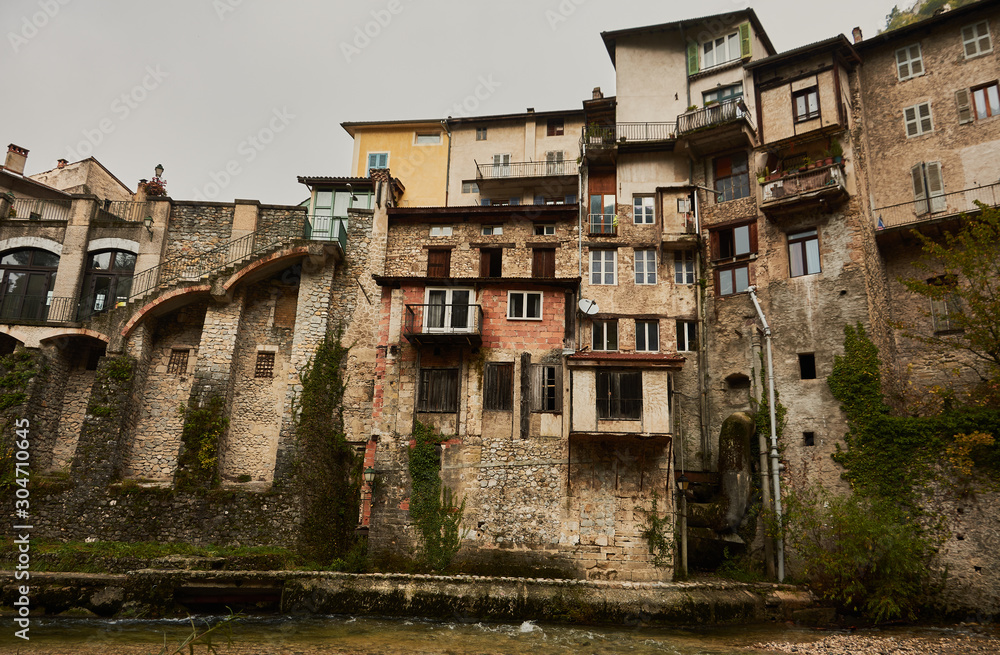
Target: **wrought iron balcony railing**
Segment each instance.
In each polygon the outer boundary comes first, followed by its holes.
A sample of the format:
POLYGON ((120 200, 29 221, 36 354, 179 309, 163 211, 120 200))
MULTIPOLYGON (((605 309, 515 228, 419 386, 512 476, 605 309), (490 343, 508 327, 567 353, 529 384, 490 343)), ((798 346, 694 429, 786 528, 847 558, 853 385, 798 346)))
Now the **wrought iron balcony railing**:
POLYGON ((47 200, 19 198, 11 203, 12 214, 6 218, 11 218, 35 220, 68 220, 71 206, 71 200, 47 200))
POLYGON ((582 141, 583 145, 600 146, 606 146, 633 143, 646 143, 665 142, 675 140, 677 136, 677 122, 627 122, 625 123, 617 123, 613 126, 587 126, 582 129, 582 141))
POLYGON ((978 211, 977 201, 989 206, 1000 206, 1000 182, 992 184, 934 196, 929 198, 896 204, 875 209, 874 213, 877 229, 881 229, 939 219, 958 214, 978 211))
POLYGON ((59 322, 68 322, 75 320, 76 304, 74 298, 56 297, 51 297, 47 295, 23 295, 7 294, 0 301, 0 321, 59 322))
POLYGON ((578 164, 572 160, 559 160, 557 161, 529 162, 513 162, 500 164, 490 163, 477 163, 477 178, 483 180, 511 178, 524 178, 569 175, 574 177, 578 172, 578 164))
POLYGON ((678 134, 685 134, 699 129, 711 127, 731 122, 743 117, 746 113, 738 106, 741 99, 733 99, 724 101, 678 116, 678 134))
POLYGON ((810 192, 832 189, 844 190, 845 186, 845 180, 841 163, 825 166, 787 175, 765 183, 763 187, 763 203, 786 201, 810 192))
POLYGON ((474 335, 481 336, 484 312, 480 305, 461 303, 449 304, 405 304, 404 336, 422 335, 427 336, 463 336, 474 335))

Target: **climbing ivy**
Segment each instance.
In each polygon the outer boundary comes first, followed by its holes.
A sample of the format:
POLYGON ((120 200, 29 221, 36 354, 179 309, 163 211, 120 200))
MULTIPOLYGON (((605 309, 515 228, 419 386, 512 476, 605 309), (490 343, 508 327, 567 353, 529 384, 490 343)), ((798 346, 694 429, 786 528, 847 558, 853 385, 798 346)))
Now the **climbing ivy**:
MULTIPOLYGON (((35 354, 19 349, 13 353, 0 357, 0 412, 22 405, 27 401, 30 382, 39 372, 35 354)), ((0 495, 5 494, 12 489, 15 481, 14 467, 14 443, 13 416, 5 418, 0 436, 0 495)))
POLYGON ((228 418, 224 417, 225 402, 223 396, 216 395, 196 407, 188 408, 182 404, 179 410, 184 420, 181 437, 183 446, 178 459, 178 466, 175 479, 177 489, 183 491, 192 491, 218 487, 219 479, 217 463, 219 443, 228 425, 228 418))
POLYGON ((951 476, 963 472, 947 466, 950 452, 961 449, 963 465, 967 459, 985 471, 1000 472, 1000 448, 988 439, 979 438, 970 442, 956 437, 978 433, 1000 436, 1000 409, 990 407, 956 406, 934 416, 892 416, 882 394, 878 349, 867 335, 863 326, 845 326, 845 353, 836 359, 827 383, 846 414, 849 430, 844 439, 846 450, 839 447, 833 458, 845 468, 844 476, 856 492, 866 496, 889 498, 910 506, 916 506, 916 493, 943 473, 951 476))
POLYGON ((347 557, 357 543, 356 531, 360 509, 362 459, 348 442, 344 431, 342 402, 345 387, 344 364, 350 348, 342 344, 342 328, 335 333, 325 335, 311 360, 300 375, 302 389, 298 402, 296 434, 299 451, 296 463, 297 482, 300 486, 303 505, 303 521, 298 550, 306 557, 323 564, 347 557))
POLYGON ((431 426, 416 422, 413 431, 414 444, 409 453, 409 470, 412 486, 409 510, 421 542, 421 555, 424 563, 434 570, 441 570, 446 568, 460 548, 462 538, 468 533, 461 530, 461 522, 465 507, 465 500, 459 505, 455 505, 451 490, 443 484, 440 475, 440 458, 437 447, 447 438, 442 436, 431 426))
POLYGON ((655 490, 652 495, 651 509, 646 513, 646 519, 639 534, 647 541, 647 546, 652 558, 652 564, 658 568, 671 566, 673 558, 673 542, 670 537, 672 521, 669 517, 660 518, 658 508, 658 494, 655 490))

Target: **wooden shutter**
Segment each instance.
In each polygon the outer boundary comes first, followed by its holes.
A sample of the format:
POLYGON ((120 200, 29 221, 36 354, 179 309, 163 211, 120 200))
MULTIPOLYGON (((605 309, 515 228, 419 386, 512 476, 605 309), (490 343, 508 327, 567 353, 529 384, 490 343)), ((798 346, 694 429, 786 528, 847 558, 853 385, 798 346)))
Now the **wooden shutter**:
POLYGON ((973 121, 973 116, 969 91, 968 89, 959 89, 955 94, 957 106, 959 124, 965 124, 973 121))
POLYGON ((741 53, 741 58, 751 57, 751 45, 750 26, 749 22, 745 22, 739 25, 739 33, 741 53))
POLYGON ((694 75, 699 71, 698 50, 698 44, 692 41, 688 43, 687 50, 687 57, 688 75, 694 75))
POLYGON ((751 253, 756 253, 758 250, 758 233, 757 226, 756 222, 749 224, 749 247, 751 253))
POLYGON ((439 250, 428 250, 428 258, 427 277, 449 277, 450 273, 450 257, 451 251, 446 249, 439 250))
POLYGON ((942 211, 946 208, 947 202, 944 196, 943 180, 940 162, 929 162, 925 164, 927 191, 927 195, 929 199, 931 212, 938 212, 942 211))
POLYGON ((546 248, 533 248, 532 277, 551 278, 555 278, 555 250, 546 248))
POLYGON ((917 215, 927 213, 928 207, 926 189, 924 184, 923 167, 922 163, 911 168, 911 176, 913 188, 915 204, 914 210, 917 215))
POLYGON ((720 232, 716 230, 711 232, 710 233, 710 255, 712 260, 716 260, 721 257, 720 240, 720 232))

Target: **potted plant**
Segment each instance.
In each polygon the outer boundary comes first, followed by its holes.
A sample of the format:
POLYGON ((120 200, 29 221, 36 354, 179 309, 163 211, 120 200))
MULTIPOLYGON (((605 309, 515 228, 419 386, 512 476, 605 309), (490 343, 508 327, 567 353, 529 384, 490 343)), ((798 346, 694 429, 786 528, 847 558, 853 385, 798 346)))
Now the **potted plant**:
POLYGON ((759 184, 764 184, 768 176, 768 171, 766 167, 761 167, 756 170, 756 174, 757 178, 759 184))
POLYGON ((697 105, 692 105, 688 106, 685 113, 694 111, 698 109, 697 105))
POLYGON ((834 139, 831 144, 829 151, 832 158, 832 163, 840 164, 842 160, 843 154, 843 150, 839 140, 834 139))

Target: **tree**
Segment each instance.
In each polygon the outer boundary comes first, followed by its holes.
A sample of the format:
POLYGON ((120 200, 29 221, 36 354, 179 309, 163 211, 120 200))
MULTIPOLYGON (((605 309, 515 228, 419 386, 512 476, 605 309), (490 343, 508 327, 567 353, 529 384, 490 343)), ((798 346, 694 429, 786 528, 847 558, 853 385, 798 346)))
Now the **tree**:
POLYGON ((937 348, 961 351, 971 354, 974 362, 981 366, 973 367, 984 381, 997 381, 1000 377, 1000 209, 978 203, 980 214, 964 217, 959 231, 946 233, 937 241, 917 232, 925 256, 915 266, 931 276, 924 279, 905 279, 901 281, 909 290, 930 300, 936 329, 933 335, 907 333, 910 337, 937 348))

